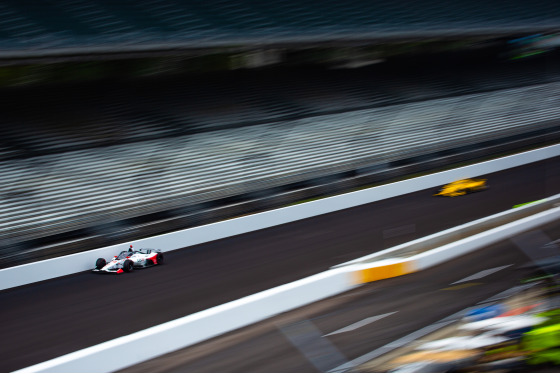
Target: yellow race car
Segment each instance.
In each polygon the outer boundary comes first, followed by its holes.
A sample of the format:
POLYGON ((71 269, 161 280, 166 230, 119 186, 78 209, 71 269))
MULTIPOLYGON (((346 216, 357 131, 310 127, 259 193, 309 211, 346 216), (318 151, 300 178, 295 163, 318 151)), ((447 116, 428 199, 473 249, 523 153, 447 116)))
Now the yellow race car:
POLYGON ((469 178, 455 181, 444 186, 440 189, 438 193, 434 194, 434 196, 447 196, 452 197, 465 195, 465 194, 484 190, 487 188, 486 179, 474 178, 469 178))

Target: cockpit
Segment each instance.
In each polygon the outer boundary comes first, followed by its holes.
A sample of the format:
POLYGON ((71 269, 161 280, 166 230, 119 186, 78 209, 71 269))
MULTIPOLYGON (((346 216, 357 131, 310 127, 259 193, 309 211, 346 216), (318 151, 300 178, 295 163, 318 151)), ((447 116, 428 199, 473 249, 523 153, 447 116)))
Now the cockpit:
POLYGON ((126 251, 122 251, 117 257, 117 259, 122 260, 120 259, 125 259, 133 254, 133 252, 126 251))

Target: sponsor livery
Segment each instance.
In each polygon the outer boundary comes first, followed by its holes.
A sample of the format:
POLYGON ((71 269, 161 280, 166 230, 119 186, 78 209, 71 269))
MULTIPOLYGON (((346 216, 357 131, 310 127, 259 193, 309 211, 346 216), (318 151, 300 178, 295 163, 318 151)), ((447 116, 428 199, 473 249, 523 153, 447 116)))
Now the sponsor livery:
POLYGON ((116 273, 118 274, 126 272, 131 272, 135 269, 149 267, 162 264, 163 260, 163 254, 160 249, 145 249, 133 250, 131 245, 128 251, 122 251, 118 256, 114 256, 108 263, 104 258, 99 258, 96 262, 93 272, 104 273, 116 273))

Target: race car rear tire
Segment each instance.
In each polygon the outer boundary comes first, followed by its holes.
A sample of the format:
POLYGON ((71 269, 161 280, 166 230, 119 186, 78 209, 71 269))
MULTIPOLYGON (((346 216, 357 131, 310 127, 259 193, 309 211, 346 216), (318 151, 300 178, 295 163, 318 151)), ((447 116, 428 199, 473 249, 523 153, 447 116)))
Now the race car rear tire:
POLYGON ((164 261, 164 257, 162 253, 158 253, 156 258, 157 264, 162 265, 164 261))
POLYGON ((98 258, 100 259, 97 259, 95 268, 98 269, 102 269, 106 264, 106 260, 102 258, 98 258))
POLYGON ((129 273, 127 272, 132 272, 134 269, 133 265, 133 261, 129 260, 125 260, 123 264, 123 271, 129 273))

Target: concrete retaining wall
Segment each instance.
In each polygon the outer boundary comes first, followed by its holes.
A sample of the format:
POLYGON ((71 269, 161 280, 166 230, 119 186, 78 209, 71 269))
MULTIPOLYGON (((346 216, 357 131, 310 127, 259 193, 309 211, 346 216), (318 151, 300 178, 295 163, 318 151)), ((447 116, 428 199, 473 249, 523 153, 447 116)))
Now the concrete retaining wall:
POLYGON ((410 259, 412 267, 415 271, 423 270, 481 248, 506 239, 520 233, 560 219, 560 208, 554 208, 547 211, 536 214, 472 236, 440 247, 430 251, 414 256, 410 259))
POLYGON ((108 258, 127 248, 129 243, 138 248, 143 247, 161 248, 165 252, 283 224, 365 204, 445 184, 458 179, 475 177, 553 157, 560 156, 560 144, 447 171, 437 173, 328 198, 211 224, 138 240, 125 244, 111 246, 75 254, 0 270, 0 290, 32 283, 92 269, 96 259, 100 257, 108 258))
POLYGON ((560 219, 560 206, 443 246, 412 257, 408 259, 389 259, 371 263, 355 264, 334 269, 197 313, 91 347, 62 356, 18 371, 23 372, 103 372, 115 371, 188 346, 260 321, 278 314, 349 290, 363 283, 402 275, 428 268, 527 230, 560 219))
POLYGON ((286 311, 341 293, 357 286, 353 274, 345 269, 334 269, 294 282, 268 290, 141 331, 47 361, 18 371, 19 372, 109 372, 118 370, 211 338, 265 319, 286 311))
POLYGON ((355 264, 377 262, 382 260, 400 258, 405 257, 410 258, 412 255, 421 253, 470 237, 477 234, 524 218, 542 212, 546 211, 556 206, 560 201, 560 194, 539 201, 492 215, 449 229, 402 244, 353 260, 331 267, 334 268, 355 264))
MULTIPOLYGON (((375 261, 371 257, 366 261, 357 262, 339 268, 356 267, 356 277, 363 283, 399 276, 423 270, 453 259, 531 229, 560 219, 560 206, 503 225, 438 247, 430 249, 416 255, 399 257, 398 251, 393 252, 395 257, 391 258, 391 252, 386 254, 386 258, 375 261)), ((437 234, 452 237, 465 229, 460 226, 454 229, 446 230, 445 234, 441 233, 437 234)), ((421 238, 416 244, 421 244, 421 238)), ((499 216, 493 219, 500 220, 499 216)), ((430 241, 429 237, 426 242, 430 241)))

